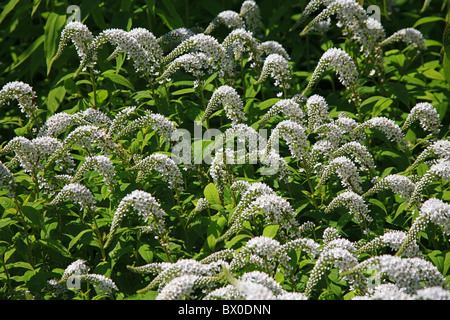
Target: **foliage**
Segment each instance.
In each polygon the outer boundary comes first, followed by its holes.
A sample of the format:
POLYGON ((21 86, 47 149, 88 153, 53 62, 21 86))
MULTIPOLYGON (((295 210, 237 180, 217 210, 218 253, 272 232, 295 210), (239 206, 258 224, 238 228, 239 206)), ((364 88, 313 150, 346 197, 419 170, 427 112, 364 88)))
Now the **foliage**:
POLYGON ((67 1, 30 1, 6 0, 0 11, 0 81, 1 135, 0 166, 0 299, 306 299, 448 299, 450 211, 449 128, 450 42, 448 1, 380 1, 268 1, 79 1, 80 22, 73 22, 67 1), (242 157, 231 149, 217 150, 214 146, 234 137, 250 139, 259 149, 242 157), (379 23, 365 11, 374 2, 381 9, 379 23), (184 162, 177 158, 179 147, 192 151, 193 157, 184 162), (224 141, 207 134, 216 128, 224 141), (276 164, 275 173, 266 171, 276 164))

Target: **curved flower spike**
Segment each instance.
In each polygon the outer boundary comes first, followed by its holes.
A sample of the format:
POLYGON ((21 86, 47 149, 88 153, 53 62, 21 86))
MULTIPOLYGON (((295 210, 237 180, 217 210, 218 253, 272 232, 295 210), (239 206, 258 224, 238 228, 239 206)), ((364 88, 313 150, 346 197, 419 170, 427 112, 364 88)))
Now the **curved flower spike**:
POLYGON ((79 204, 82 209, 87 208, 93 208, 96 202, 92 193, 87 187, 78 183, 71 183, 64 186, 63 188, 50 203, 50 205, 56 205, 62 202, 70 200, 79 204))
POLYGON ((17 100, 21 111, 23 113, 29 118, 34 117, 36 113, 38 108, 36 104, 33 100, 36 96, 35 92, 31 86, 23 82, 19 81, 8 82, 8 83, 4 85, 0 91, 0 105, 7 103, 12 99, 17 100))
POLYGON ((131 34, 123 30, 117 29, 107 29, 93 39, 78 69, 75 73, 75 77, 89 65, 95 63, 97 50, 108 42, 117 47, 121 51, 127 52, 129 59, 133 60, 134 66, 136 72, 141 72, 146 76, 152 75, 159 70, 157 70, 152 57, 148 53, 131 34))
POLYGON ((410 198, 407 209, 409 209, 413 204, 417 204, 422 198, 421 193, 430 183, 437 179, 442 179, 446 181, 450 180, 450 161, 445 159, 441 159, 431 166, 429 170, 425 173, 415 185, 415 188, 410 198))
POLYGON ((94 170, 104 177, 103 180, 108 186, 110 191, 114 190, 114 185, 116 182, 115 178, 116 172, 115 168, 112 162, 108 157, 101 155, 96 155, 98 156, 87 157, 84 162, 71 181, 73 183, 81 179, 85 173, 89 171, 94 170))
POLYGON ((415 188, 415 185, 408 177, 396 174, 392 174, 387 176, 378 182, 369 190, 363 194, 363 197, 368 197, 381 190, 390 189, 396 194, 408 201, 410 198, 415 188))
POLYGON ((149 231, 154 231, 158 236, 164 236, 166 232, 166 228, 164 218, 165 213, 161 206, 151 194, 140 190, 136 190, 126 196, 120 201, 119 205, 114 214, 107 241, 104 246, 104 249, 108 247, 112 241, 114 235, 121 222, 128 212, 132 209, 141 217, 144 222, 149 223, 148 227, 149 231))
POLYGON ((425 131, 429 131, 431 134, 436 136, 439 133, 441 124, 440 121, 440 117, 437 111, 431 104, 426 102, 422 102, 415 105, 411 110, 401 129, 406 130, 414 121, 419 120, 420 125, 425 131))
MULTIPOLYGON (((373 252, 377 249, 388 247, 392 250, 397 252, 405 241, 407 237, 407 233, 403 231, 392 230, 386 232, 382 235, 370 241, 359 248, 358 247, 357 253, 360 254, 366 252, 373 252)), ((419 256, 420 252, 419 247, 415 241, 409 241, 408 246, 403 254, 408 257, 415 257, 419 256)))
POLYGON ((161 63, 166 63, 174 59, 179 56, 192 51, 202 52, 215 62, 217 62, 226 57, 225 51, 224 49, 215 38, 209 35, 202 34, 198 34, 190 37, 184 41, 179 45, 171 52, 162 59, 161 63))
POLYGON ((259 126, 264 126, 271 118, 275 117, 278 113, 283 112, 289 119, 294 121, 300 124, 304 124, 303 123, 304 114, 299 104, 292 99, 282 99, 274 104, 271 108, 263 117, 259 122, 259 126))
POLYGON ((385 255, 377 256, 370 258, 359 263, 349 270, 343 272, 340 275, 351 278, 352 275, 360 275, 368 270, 376 270, 380 275, 387 276, 398 287, 404 289, 406 293, 413 293, 425 287, 431 287, 436 286, 445 287, 445 281, 444 277, 432 263, 422 258, 417 257, 407 258, 402 258, 386 254, 385 255))
POLYGON ((242 101, 239 95, 235 89, 227 85, 222 85, 215 90, 212 95, 209 101, 205 111, 201 119, 201 123, 202 122, 209 117, 212 112, 222 105, 223 105, 228 119, 232 120, 233 124, 235 124, 247 120, 244 111, 244 106, 242 101))
POLYGON ((384 117, 375 117, 368 120, 354 128, 354 132, 357 133, 367 129, 375 128, 384 133, 389 140, 393 142, 402 143, 404 142, 404 135, 402 132, 400 127, 392 120, 388 118, 384 117))
POLYGON ((412 28, 407 28, 399 30, 386 39, 380 43, 381 46, 385 46, 399 41, 405 42, 406 44, 411 46, 419 51, 426 51, 425 40, 421 32, 416 29, 412 28))
POLYGON ((239 14, 244 20, 245 21, 246 29, 250 30, 253 32, 259 32, 261 19, 260 11, 259 7, 255 1, 251 0, 247 0, 242 3, 239 14))
POLYGON ((280 225, 280 229, 287 234, 296 233, 299 226, 297 221, 295 219, 296 214, 290 204, 283 198, 274 194, 265 194, 260 196, 253 201, 243 210, 241 214, 234 219, 233 223, 227 231, 216 240, 219 241, 226 239, 243 228, 244 222, 249 220, 256 215, 262 210, 264 217, 265 223, 270 224, 268 225, 276 224, 280 225))
POLYGON ((259 78, 255 83, 255 86, 263 82, 270 75, 275 81, 274 85, 280 87, 287 90, 290 86, 289 82, 291 78, 290 67, 289 69, 288 61, 282 56, 276 53, 268 55, 264 61, 263 68, 259 78))
POLYGON ((73 21, 68 23, 67 23, 61 34, 59 46, 56 54, 53 58, 53 61, 57 60, 61 55, 65 47, 71 39, 76 48, 78 56, 83 60, 91 43, 94 37, 88 27, 82 23, 78 21, 73 21))
POLYGON ((414 221, 410 228, 406 237, 402 243, 402 245, 396 255, 399 256, 409 247, 416 242, 419 238, 419 233, 424 230, 429 223, 432 223, 443 228, 443 231, 447 236, 450 235, 450 205, 442 200, 434 198, 431 198, 423 203, 420 209, 418 217, 414 221))
MULTIPOLYGON (((134 28, 127 33, 131 36, 136 39, 139 44, 147 53, 151 63, 154 65, 153 74, 157 75, 160 65, 160 61, 163 56, 163 51, 158 42, 156 37, 151 32, 144 28, 134 28)), ((107 60, 111 60, 124 51, 122 46, 118 46, 114 52, 109 56, 107 60)))
POLYGON ((324 5, 327 6, 336 0, 312 0, 310 1, 309 1, 302 13, 300 17, 290 29, 290 32, 294 30, 304 23, 309 16, 315 11, 319 9, 320 5, 324 5))
POLYGON ((346 154, 350 154, 356 163, 358 163, 361 165, 361 169, 374 169, 375 167, 374 161, 372 156, 365 146, 356 141, 352 141, 346 143, 340 147, 332 153, 332 159, 346 154))
POLYGON ((166 155, 160 153, 156 153, 146 157, 138 162, 135 166, 132 167, 128 170, 138 170, 139 172, 136 181, 140 181, 148 174, 153 170, 157 171, 161 174, 164 181, 166 181, 171 189, 183 190, 183 177, 178 167, 174 161, 166 155))
POLYGON ((327 166, 324 169, 319 182, 316 187, 317 188, 323 185, 329 178, 333 173, 337 174, 341 180, 341 183, 344 188, 350 187, 358 193, 362 192, 362 189, 360 185, 361 179, 357 171, 357 167, 355 165, 352 160, 344 156, 342 156, 331 160, 327 166))
POLYGON ((331 122, 331 118, 329 116, 328 105, 324 97, 316 94, 308 98, 306 103, 308 119, 308 125, 307 127, 309 132, 314 132, 317 128, 323 124, 331 122))
POLYGON ((230 10, 225 10, 227 11, 220 12, 212 21, 207 27, 204 32, 204 34, 210 34, 218 27, 224 24, 227 28, 232 29, 245 28, 245 24, 243 20, 239 15, 237 12, 230 10))
POLYGON ((167 67, 161 76, 155 79, 156 82, 163 83, 163 81, 169 81, 171 80, 170 76, 174 74, 181 69, 186 70, 184 71, 191 74, 196 77, 200 77, 205 74, 204 69, 211 73, 215 67, 210 56, 202 52, 198 52, 196 53, 192 53, 184 54, 175 58, 167 67))
POLYGON ((290 57, 286 50, 280 43, 276 41, 270 40, 271 41, 266 41, 259 44, 256 49, 257 59, 259 60, 263 60, 263 57, 267 56, 271 54, 276 54, 274 53, 281 55, 285 60, 289 61, 290 57))
POLYGON ((352 89, 353 92, 358 85, 359 81, 359 76, 354 62, 348 54, 343 50, 339 48, 330 48, 323 54, 318 63, 312 75, 308 84, 303 93, 304 94, 312 88, 319 80, 324 71, 331 67, 338 75, 340 82, 348 89, 352 89))
POLYGON ((430 157, 434 157, 438 159, 445 159, 450 161, 450 140, 437 140, 430 145, 423 151, 419 155, 411 166, 406 170, 409 171, 413 170, 419 166, 426 159, 430 157))
POLYGON ((146 111, 145 115, 142 116, 134 120, 120 130, 114 138, 115 142, 121 138, 133 132, 145 127, 151 126, 155 131, 159 131, 163 138, 169 140, 175 130, 175 126, 172 122, 162 115, 153 113, 149 111, 146 111))
POLYGON ((368 214, 370 211, 367 205, 362 197, 352 191, 345 191, 333 199, 330 203, 325 209, 325 214, 330 212, 338 207, 344 206, 348 208, 350 214, 354 216, 355 220, 360 224, 366 221, 370 222, 374 220, 368 214))
POLYGON ((271 150, 278 143, 280 138, 282 138, 286 141, 289 146, 290 151, 292 156, 300 160, 305 158, 306 153, 305 153, 308 146, 308 142, 304 127, 295 122, 291 120, 285 120, 277 124, 277 125, 272 132, 267 144, 267 151, 271 150))

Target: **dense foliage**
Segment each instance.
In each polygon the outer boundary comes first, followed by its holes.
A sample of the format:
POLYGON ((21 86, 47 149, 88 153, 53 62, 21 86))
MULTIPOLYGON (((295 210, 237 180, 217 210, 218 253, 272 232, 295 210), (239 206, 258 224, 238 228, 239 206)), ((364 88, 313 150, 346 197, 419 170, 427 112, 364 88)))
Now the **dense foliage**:
POLYGON ((0 10, 0 110, 0 299, 260 299, 449 299, 450 169, 449 115, 450 51, 448 1, 387 0, 383 1, 332 0, 234 1, 82 1, 72 9, 66 1, 6 1, 0 10))

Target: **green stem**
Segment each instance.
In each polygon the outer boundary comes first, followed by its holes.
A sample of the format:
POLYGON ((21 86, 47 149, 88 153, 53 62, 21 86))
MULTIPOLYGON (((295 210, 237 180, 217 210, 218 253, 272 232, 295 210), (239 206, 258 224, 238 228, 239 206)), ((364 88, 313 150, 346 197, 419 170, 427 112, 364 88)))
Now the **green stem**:
POLYGON ((97 109, 97 96, 96 92, 97 86, 93 72, 92 68, 89 68, 89 72, 92 84, 93 93, 94 103, 94 109, 97 109))
POLYGON ((11 282, 9 275, 8 268, 7 270, 6 264, 4 258, 4 254, 1 255, 2 266, 3 266, 7 284, 11 297, 14 296, 14 290, 12 285, 11 282))
POLYGON ((102 260, 105 261, 106 261, 106 256, 104 247, 104 243, 95 217, 95 214, 92 209, 93 208, 88 207, 88 209, 87 209, 92 218, 94 225, 94 231, 96 234, 99 240, 100 244, 100 248, 102 256, 102 260))

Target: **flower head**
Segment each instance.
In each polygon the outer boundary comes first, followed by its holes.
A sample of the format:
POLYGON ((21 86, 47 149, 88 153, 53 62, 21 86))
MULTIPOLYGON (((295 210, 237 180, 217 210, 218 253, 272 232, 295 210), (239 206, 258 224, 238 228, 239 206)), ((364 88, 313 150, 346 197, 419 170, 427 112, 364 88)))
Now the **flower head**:
POLYGON ((355 89, 359 82, 359 76, 355 65, 352 59, 346 52, 339 48, 330 48, 323 54, 318 63, 312 75, 307 87, 304 91, 305 93, 316 84, 319 80, 324 71, 330 67, 336 72, 341 83, 348 89, 355 89))
POLYGON ((411 110, 401 129, 404 130, 408 128, 414 121, 419 120, 421 126, 425 131, 429 131, 431 134, 436 135, 440 132, 440 119, 439 115, 437 111, 430 103, 423 102, 415 105, 411 110))
POLYGON ((19 81, 8 82, 8 83, 4 85, 0 91, 0 105, 7 103, 12 99, 17 100, 21 111, 23 113, 29 118, 35 115, 38 109, 36 103, 32 100, 37 97, 35 92, 31 86, 23 82, 19 81))

